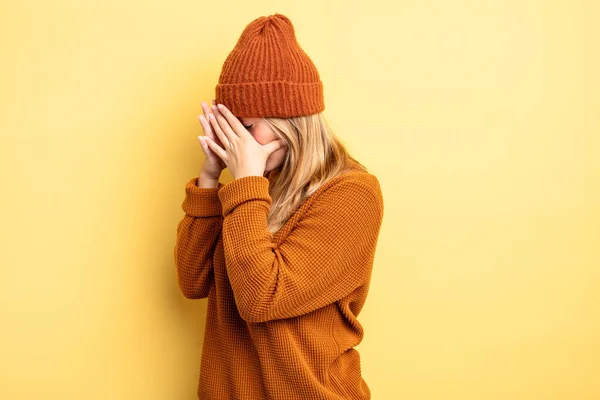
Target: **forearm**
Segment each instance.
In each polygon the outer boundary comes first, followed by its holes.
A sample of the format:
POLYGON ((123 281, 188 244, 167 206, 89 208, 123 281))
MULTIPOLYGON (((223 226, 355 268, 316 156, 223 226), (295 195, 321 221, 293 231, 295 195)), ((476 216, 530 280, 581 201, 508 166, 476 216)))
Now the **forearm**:
POLYGON ((185 188, 186 195, 181 207, 185 214, 177 226, 176 243, 174 250, 174 256, 177 269, 177 277, 180 289, 186 298, 203 298, 207 296, 210 285, 214 278, 212 272, 213 257, 216 244, 222 229, 223 220, 221 204, 218 198, 218 191, 222 185, 217 181, 215 187, 208 187, 216 183, 202 176, 187 181, 185 188))
POLYGON ((213 264, 214 251, 222 228, 222 217, 194 217, 186 214, 178 225, 174 256, 176 267, 178 285, 182 293, 186 298, 199 299, 207 297, 211 285, 214 281, 213 264))

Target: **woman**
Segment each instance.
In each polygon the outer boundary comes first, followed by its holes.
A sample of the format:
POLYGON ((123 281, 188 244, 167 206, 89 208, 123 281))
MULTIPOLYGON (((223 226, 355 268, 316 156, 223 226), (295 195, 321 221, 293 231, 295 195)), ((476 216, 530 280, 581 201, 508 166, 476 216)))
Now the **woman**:
POLYGON ((321 113, 324 109, 323 88, 317 69, 297 43, 292 23, 282 14, 256 18, 247 25, 235 47, 224 63, 212 107, 203 104, 201 147, 206 157, 199 176, 187 181, 182 209, 186 212, 177 229, 177 240, 174 253, 179 287, 185 297, 191 299, 209 298, 197 396, 202 399, 370 399, 370 390, 361 373, 359 352, 354 348, 363 339, 363 328, 357 319, 367 296, 375 251, 383 215, 383 199, 378 179, 351 157, 327 125, 321 113), (235 179, 224 185, 218 179, 226 166, 235 179))

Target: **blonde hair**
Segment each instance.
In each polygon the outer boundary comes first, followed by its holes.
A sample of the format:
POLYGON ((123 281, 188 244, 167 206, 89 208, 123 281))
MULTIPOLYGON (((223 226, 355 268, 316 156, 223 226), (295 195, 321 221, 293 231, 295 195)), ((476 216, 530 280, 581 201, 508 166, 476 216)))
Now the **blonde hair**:
POLYGON ((329 126, 322 113, 286 118, 264 117, 265 121, 279 139, 283 139, 287 145, 287 153, 282 163, 275 171, 271 171, 273 179, 269 189, 272 200, 268 221, 268 226, 271 233, 275 233, 284 225, 287 220, 302 204, 305 200, 327 181, 352 169, 358 167, 366 171, 366 168, 350 155, 344 145, 329 126), (351 166, 352 161, 357 164, 351 166))

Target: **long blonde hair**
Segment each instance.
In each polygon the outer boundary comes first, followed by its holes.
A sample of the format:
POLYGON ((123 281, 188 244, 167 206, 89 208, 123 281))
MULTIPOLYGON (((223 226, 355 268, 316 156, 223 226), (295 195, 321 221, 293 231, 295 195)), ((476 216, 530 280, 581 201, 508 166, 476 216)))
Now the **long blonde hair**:
POLYGON ((269 230, 274 233, 280 229, 291 215, 301 206, 303 202, 328 180, 354 168, 358 168, 366 171, 366 167, 353 158, 328 124, 322 113, 312 115, 283 118, 267 117, 263 118, 278 138, 285 140, 288 149, 282 164, 275 170, 268 173, 272 180, 269 189, 272 200, 268 221, 269 230))

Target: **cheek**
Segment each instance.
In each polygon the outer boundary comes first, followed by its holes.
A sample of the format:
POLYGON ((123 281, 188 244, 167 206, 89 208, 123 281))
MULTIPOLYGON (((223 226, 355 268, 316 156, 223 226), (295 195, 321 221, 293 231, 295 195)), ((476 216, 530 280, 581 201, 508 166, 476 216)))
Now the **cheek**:
POLYGON ((251 133, 255 140, 262 145, 264 145, 274 140, 275 138, 272 133, 267 131, 261 130, 254 130, 256 131, 251 131, 251 133))
POLYGON ((264 145, 268 143, 269 143, 269 139, 265 137, 258 134, 253 134, 254 139, 259 143, 259 144, 264 145))

